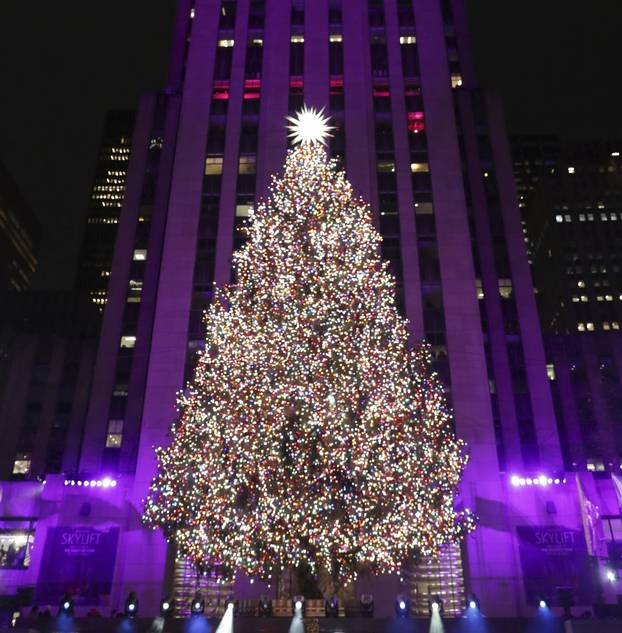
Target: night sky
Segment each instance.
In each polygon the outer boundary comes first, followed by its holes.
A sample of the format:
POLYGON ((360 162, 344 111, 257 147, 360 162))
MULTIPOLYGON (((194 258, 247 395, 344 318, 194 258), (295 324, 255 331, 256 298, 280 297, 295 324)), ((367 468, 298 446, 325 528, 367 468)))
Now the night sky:
MULTIPOLYGON (((7 166, 44 226, 44 237, 38 286, 44 288, 67 288, 72 285, 97 150, 106 110, 134 108, 141 93, 157 90, 163 85, 176 0, 67 0, 63 2, 3 0, 0 4, 0 76, 3 82, 0 110, 0 159, 7 166)), ((497 90, 504 102, 511 132, 549 132, 571 137, 621 137, 622 75, 620 71, 620 30, 622 26, 622 2, 611 0, 584 2, 552 0, 467 0, 477 71, 482 85, 497 90)))

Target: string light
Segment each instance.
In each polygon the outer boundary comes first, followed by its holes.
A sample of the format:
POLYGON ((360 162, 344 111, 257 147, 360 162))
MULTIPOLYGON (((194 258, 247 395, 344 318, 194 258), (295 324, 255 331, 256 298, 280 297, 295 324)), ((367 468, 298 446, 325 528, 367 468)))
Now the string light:
POLYGON ((145 502, 144 521, 177 543, 180 553, 193 559, 201 570, 217 565, 228 579, 239 569, 265 579, 287 567, 307 563, 313 571, 328 569, 337 588, 355 579, 361 567, 374 572, 399 572, 404 561, 415 555, 435 556, 445 543, 459 539, 474 526, 473 514, 454 511, 454 498, 467 460, 463 442, 455 437, 442 386, 432 369, 429 349, 425 344, 410 353, 407 347, 408 332, 395 304, 395 280, 378 254, 381 238, 373 226, 370 207, 354 196, 351 185, 322 146, 323 133, 298 131, 300 144, 288 152, 283 176, 272 180, 269 198, 258 206, 243 228, 249 240, 234 256, 237 284, 216 290, 215 300, 205 314, 206 342, 192 380, 178 400, 179 414, 169 446, 157 448, 158 469, 145 502))

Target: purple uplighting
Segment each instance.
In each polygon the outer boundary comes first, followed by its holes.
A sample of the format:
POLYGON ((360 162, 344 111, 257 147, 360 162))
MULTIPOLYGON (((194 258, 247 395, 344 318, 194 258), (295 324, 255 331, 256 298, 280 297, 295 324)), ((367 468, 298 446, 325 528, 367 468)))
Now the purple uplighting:
POLYGON ((66 486, 71 486, 98 488, 115 488, 117 485, 117 480, 107 476, 99 479, 65 479, 64 484, 66 486))
POLYGON ((513 474, 510 479, 511 484, 515 487, 534 486, 546 487, 552 485, 556 485, 565 484, 567 480, 563 477, 553 476, 541 474, 534 476, 522 476, 517 474, 513 474))

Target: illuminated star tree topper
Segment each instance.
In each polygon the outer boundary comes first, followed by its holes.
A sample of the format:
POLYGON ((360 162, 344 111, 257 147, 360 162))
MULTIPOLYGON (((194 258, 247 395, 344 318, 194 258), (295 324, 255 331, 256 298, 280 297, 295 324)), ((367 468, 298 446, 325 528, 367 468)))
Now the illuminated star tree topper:
POLYGON ((312 107, 303 106, 303 108, 293 116, 286 117, 291 124, 287 126, 290 131, 289 134, 295 144, 316 143, 326 144, 327 137, 331 136, 330 130, 335 129, 328 125, 329 117, 324 115, 324 109, 318 110, 312 107))
POLYGON ((189 556, 204 570, 217 562, 230 578, 240 569, 252 576, 273 579, 286 568, 307 567, 330 578, 335 589, 354 580, 362 569, 377 572, 398 572, 403 562, 417 555, 433 556, 445 543, 459 539, 472 525, 471 517, 454 511, 454 499, 466 461, 463 443, 455 437, 442 388, 431 369, 427 348, 409 351, 406 322, 397 311, 395 279, 379 256, 380 236, 373 225, 370 207, 354 195, 352 187, 323 147, 329 129, 327 117, 306 107, 293 121, 291 130, 297 144, 288 152, 282 176, 273 178, 266 201, 260 202, 243 230, 248 241, 233 257, 237 284, 218 289, 205 317, 205 349, 199 355, 194 375, 178 402, 180 413, 169 444, 157 450, 158 469, 145 504, 145 521, 175 542, 181 555, 189 556))

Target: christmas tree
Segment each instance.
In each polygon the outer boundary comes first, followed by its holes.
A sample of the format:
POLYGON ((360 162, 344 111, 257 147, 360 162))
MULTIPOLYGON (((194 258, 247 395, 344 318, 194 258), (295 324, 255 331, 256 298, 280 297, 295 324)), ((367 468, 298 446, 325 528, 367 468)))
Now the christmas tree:
POLYGON ((157 449, 158 470, 145 505, 145 522, 160 529, 203 569, 217 563, 231 577, 237 569, 266 579, 286 568, 304 566, 329 573, 337 587, 354 579, 360 570, 383 572, 400 570, 402 562, 419 554, 432 556, 445 543, 458 538, 471 527, 471 517, 454 511, 454 498, 466 460, 463 444, 455 438, 442 387, 431 370, 428 347, 408 351, 406 323, 395 306, 395 281, 378 254, 381 238, 373 226, 369 206, 355 196, 343 172, 328 158, 322 141, 330 129, 321 113, 305 109, 291 122, 295 147, 288 152, 282 177, 273 179, 267 199, 258 205, 244 230, 249 240, 233 257, 237 283, 217 290, 205 317, 206 341, 192 380, 177 403, 180 411, 169 446, 157 449))

